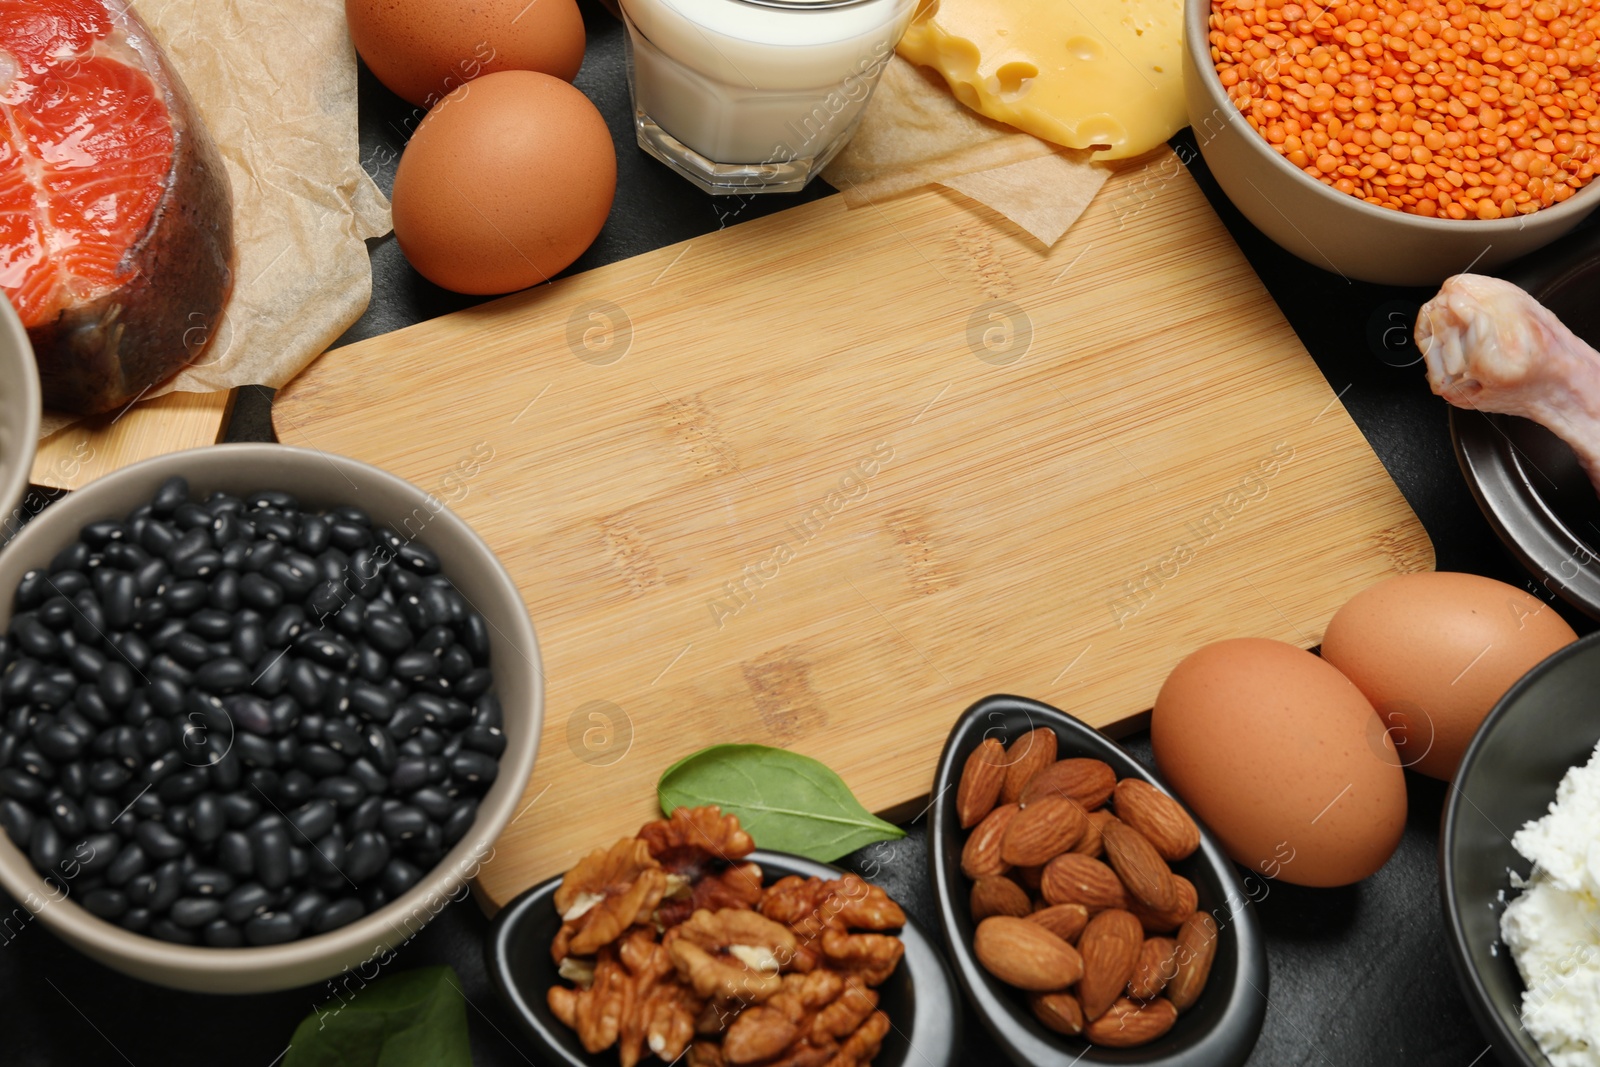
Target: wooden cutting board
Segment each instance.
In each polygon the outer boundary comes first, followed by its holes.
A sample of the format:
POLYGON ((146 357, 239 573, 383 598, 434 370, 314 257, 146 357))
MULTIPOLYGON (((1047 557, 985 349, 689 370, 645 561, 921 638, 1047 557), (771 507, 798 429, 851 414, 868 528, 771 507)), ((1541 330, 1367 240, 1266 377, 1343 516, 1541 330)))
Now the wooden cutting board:
POLYGON ((1171 665, 1202 642, 1252 634, 1315 646, 1329 617, 1354 591, 1389 574, 1432 568, 1433 550, 1422 528, 1187 172, 1165 151, 1114 177, 1067 237, 1048 253, 978 203, 937 188, 853 211, 832 197, 328 353, 278 395, 273 412, 280 440, 368 460, 429 489, 474 524, 518 581, 543 645, 547 714, 527 811, 505 831, 480 886, 498 904, 651 818, 657 775, 680 756, 719 741, 786 745, 828 762, 873 810, 908 817, 926 794, 947 727, 971 702, 994 691, 1029 695, 1115 730, 1139 723, 1171 665))

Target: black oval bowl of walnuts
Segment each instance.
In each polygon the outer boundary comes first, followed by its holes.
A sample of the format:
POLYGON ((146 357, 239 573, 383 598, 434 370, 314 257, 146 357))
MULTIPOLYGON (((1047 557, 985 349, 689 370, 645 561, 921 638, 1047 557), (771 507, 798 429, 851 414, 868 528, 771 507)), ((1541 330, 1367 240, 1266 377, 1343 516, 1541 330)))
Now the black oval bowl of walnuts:
POLYGON ((578 1067, 659 1062, 698 1067, 797 1067, 808 1064, 841 1067, 947 1067, 957 1061, 961 1014, 949 970, 930 939, 883 891, 850 873, 791 854, 755 850, 735 819, 706 808, 683 810, 583 859, 573 870, 522 893, 499 913, 488 936, 488 962, 496 984, 538 1049, 557 1062, 578 1067))

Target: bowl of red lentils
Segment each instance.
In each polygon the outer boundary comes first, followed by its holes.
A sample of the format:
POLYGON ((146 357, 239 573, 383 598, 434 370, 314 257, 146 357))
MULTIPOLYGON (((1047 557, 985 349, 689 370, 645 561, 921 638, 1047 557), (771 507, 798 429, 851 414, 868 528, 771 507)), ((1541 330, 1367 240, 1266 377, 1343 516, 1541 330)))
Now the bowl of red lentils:
POLYGON ((1185 92, 1197 143, 1219 185, 1245 216, 1278 244, 1307 262, 1349 278, 1385 284, 1431 286, 1456 273, 1487 270, 1534 251, 1572 229, 1600 204, 1600 4, 1593 0, 1387 0, 1323 4, 1285 0, 1186 0, 1185 92))

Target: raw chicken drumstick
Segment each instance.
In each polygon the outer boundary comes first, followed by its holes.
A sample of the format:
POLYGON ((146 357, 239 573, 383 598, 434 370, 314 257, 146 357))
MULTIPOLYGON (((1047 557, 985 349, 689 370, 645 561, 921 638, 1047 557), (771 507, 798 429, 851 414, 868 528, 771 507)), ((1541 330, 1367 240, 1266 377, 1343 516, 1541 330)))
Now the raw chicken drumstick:
POLYGON ((1569 446, 1600 494, 1600 353, 1576 336, 1547 309, 1520 288, 1502 279, 1462 273, 1446 280, 1439 293, 1420 310, 1414 336, 1425 359, 1432 390, 1457 407, 1524 417, 1544 426, 1569 446))

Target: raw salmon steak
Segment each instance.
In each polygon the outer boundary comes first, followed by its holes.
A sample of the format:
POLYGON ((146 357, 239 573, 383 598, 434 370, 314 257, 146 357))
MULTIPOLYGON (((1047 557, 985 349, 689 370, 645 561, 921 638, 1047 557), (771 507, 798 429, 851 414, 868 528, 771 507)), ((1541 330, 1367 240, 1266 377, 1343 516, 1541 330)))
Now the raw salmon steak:
POLYGON ((117 409, 164 381, 199 355, 215 332, 231 283, 233 229, 231 194, 224 166, 183 85, 143 23, 123 0, 0 0, 0 283, 28 330, 39 365, 45 406, 84 415, 117 409))

